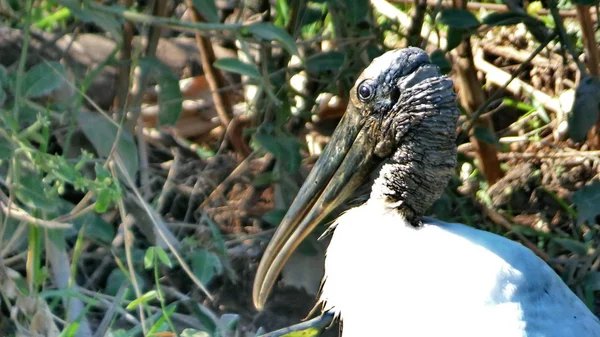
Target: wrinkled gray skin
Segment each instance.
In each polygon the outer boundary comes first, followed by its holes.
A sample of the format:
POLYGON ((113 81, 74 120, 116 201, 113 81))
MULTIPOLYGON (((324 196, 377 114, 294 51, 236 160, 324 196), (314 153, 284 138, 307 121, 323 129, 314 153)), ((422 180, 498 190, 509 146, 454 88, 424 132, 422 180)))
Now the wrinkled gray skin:
POLYGON ((441 74, 436 66, 432 65, 426 53, 418 48, 409 48, 396 51, 389 67, 375 78, 368 80, 375 89, 375 93, 370 100, 363 102, 357 97, 357 89, 368 74, 368 67, 357 81, 357 85, 350 92, 351 98, 356 110, 367 116, 365 127, 372 127, 374 131, 375 154, 381 161, 371 177, 353 196, 355 200, 366 201, 370 189, 370 198, 384 198, 392 208, 396 209, 414 226, 419 226, 421 216, 441 194, 452 174, 456 161, 456 130, 459 113, 451 79, 441 74))

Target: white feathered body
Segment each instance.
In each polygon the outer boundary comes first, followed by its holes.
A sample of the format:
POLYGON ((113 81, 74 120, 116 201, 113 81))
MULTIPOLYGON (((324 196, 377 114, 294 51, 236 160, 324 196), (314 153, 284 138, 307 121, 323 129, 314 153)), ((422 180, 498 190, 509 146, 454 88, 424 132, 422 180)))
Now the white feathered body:
POLYGON ((348 211, 338 218, 326 256, 324 281, 321 298, 325 304, 325 309, 336 312, 342 319, 344 337, 386 336, 393 337, 429 337, 433 336, 456 337, 600 337, 600 322, 550 267, 527 248, 506 238, 459 224, 452 224, 425 217, 422 228, 411 227, 395 210, 387 208, 385 203, 379 199, 372 199, 363 205, 348 211))

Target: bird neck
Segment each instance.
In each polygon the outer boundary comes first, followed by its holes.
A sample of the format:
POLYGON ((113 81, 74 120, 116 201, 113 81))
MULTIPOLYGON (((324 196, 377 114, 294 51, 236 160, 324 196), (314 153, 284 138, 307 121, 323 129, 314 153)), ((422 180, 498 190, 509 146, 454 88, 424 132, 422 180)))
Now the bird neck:
POLYGON ((452 106, 439 114, 440 118, 423 119, 420 123, 405 134, 395 152, 381 164, 371 191, 370 199, 382 199, 386 206, 399 212, 412 226, 420 226, 422 216, 443 191, 452 175, 456 162, 456 118, 459 112, 452 106))

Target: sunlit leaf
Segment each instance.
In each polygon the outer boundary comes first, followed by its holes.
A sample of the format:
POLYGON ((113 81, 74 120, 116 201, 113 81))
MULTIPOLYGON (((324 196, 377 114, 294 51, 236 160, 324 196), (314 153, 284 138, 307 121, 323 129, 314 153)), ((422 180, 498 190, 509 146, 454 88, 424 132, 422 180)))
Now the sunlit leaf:
POLYGON ((186 328, 188 329, 184 329, 181 333, 181 337, 210 337, 210 334, 204 331, 194 330, 196 329, 186 328))
POLYGON ((319 330, 311 327, 304 330, 296 331, 292 332, 282 335, 282 337, 312 337, 319 336, 319 330))
POLYGON ((289 23, 290 8, 287 0, 276 0, 275 4, 276 18, 275 24, 279 26, 280 27, 286 27, 289 23))
POLYGON ((143 296, 140 297, 135 299, 126 306, 126 310, 133 310, 137 308, 137 307, 155 299, 158 297, 158 294, 155 290, 151 290, 141 295, 143 296))
POLYGON ((149 269, 153 267, 154 266, 155 248, 157 247, 149 247, 146 251, 144 257, 144 267, 147 269, 149 269))
POLYGON ((164 249, 158 246, 157 248, 156 246, 156 254, 160 262, 164 265, 170 268, 172 268, 172 263, 166 252, 165 253, 164 249))

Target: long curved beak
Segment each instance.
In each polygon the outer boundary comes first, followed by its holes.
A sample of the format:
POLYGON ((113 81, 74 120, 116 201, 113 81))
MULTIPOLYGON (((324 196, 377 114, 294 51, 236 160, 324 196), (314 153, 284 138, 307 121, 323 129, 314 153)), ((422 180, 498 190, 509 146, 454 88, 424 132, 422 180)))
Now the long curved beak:
POLYGON ((347 199, 370 175, 377 161, 372 159, 375 145, 374 136, 374 130, 370 130, 372 123, 367 123, 355 106, 350 102, 345 114, 333 134, 331 140, 311 171, 274 235, 265 252, 259 265, 253 288, 253 299, 256 309, 262 309, 275 282, 284 265, 303 239, 330 213, 347 199))

